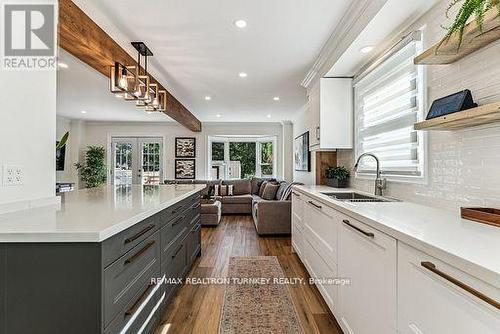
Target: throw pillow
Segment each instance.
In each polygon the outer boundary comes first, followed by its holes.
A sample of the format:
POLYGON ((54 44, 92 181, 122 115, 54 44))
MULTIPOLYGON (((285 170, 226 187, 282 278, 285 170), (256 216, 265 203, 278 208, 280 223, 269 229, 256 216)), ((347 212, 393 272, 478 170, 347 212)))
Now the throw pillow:
POLYGON ((228 186, 226 185, 222 185, 220 186, 220 190, 219 192, 220 196, 227 196, 227 194, 228 186))
POLYGON ((284 181, 283 181, 279 183, 279 188, 276 194, 276 200, 281 200, 283 194, 286 189, 287 185, 288 187, 288 182, 284 181))
POLYGON ((221 196, 219 195, 220 193, 220 185, 214 185, 214 196, 221 196))
POLYGON ((276 194, 280 186, 279 184, 267 183, 263 192, 262 198, 266 200, 274 200, 276 196, 276 194))
POLYGON ((227 188, 227 196, 233 196, 234 194, 234 185, 228 185, 227 188))
POLYGON ((268 181, 263 181, 260 186, 258 194, 260 198, 261 196, 261 199, 265 188, 268 183, 268 181))

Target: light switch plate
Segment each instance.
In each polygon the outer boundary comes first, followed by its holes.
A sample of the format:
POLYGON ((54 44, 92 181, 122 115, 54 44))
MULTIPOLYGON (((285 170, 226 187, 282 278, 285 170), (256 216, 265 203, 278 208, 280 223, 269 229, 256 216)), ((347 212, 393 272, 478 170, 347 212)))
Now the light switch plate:
POLYGON ((4 165, 3 170, 3 185, 6 186, 15 186, 22 185, 24 182, 24 172, 22 166, 12 165, 4 165))

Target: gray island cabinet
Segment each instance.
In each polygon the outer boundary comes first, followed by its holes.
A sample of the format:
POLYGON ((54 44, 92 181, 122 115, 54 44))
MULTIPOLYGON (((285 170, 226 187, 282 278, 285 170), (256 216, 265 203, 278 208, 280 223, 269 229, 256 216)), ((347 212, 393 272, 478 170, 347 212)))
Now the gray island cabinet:
POLYGON ((161 320, 161 316, 179 286, 167 278, 184 278, 195 260, 201 253, 200 196, 199 191, 191 191, 188 196, 100 242, 9 242, 0 244, 0 334, 84 334, 153 333, 161 320))

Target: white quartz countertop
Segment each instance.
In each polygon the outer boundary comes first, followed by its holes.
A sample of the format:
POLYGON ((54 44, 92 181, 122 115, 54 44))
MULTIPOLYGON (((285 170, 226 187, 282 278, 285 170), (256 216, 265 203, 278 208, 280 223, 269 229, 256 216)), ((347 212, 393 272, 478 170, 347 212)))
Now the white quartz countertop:
POLYGON ((393 237, 398 240, 419 249, 427 254, 443 259, 447 262, 460 268, 470 274, 489 282, 493 282, 496 286, 500 286, 500 228, 467 220, 461 218, 459 212, 452 212, 408 202, 368 202, 354 203, 338 201, 326 196, 321 192, 343 192, 350 191, 363 192, 352 189, 338 189, 325 186, 295 186, 294 189, 305 194, 316 200, 393 237))
POLYGON ((0 243, 31 242, 100 242, 120 232, 205 188, 205 185, 172 185, 146 186, 135 185, 119 187, 108 186, 65 193, 60 205, 41 207, 0 215, 0 243))

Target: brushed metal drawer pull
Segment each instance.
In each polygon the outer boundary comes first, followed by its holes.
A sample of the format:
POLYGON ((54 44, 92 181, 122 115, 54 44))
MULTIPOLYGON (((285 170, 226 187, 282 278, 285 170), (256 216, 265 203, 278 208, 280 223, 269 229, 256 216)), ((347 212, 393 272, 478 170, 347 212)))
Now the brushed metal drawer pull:
POLYGON ((298 197, 302 196, 300 194, 296 192, 292 192, 292 194, 298 197))
POLYGON ((152 241, 148 242, 143 248, 133 255, 127 259, 126 259, 124 264, 126 265, 131 263, 139 257, 145 252, 152 246, 156 243, 155 242, 153 239, 152 241))
POLYGON ((172 227, 177 225, 186 217, 184 216, 180 216, 174 220, 171 225, 172 227))
POLYGON ((194 232, 198 232, 201 228, 201 224, 197 224, 192 230, 194 232))
POLYGON ((375 237, 374 233, 368 232, 365 231, 350 223, 349 220, 343 220, 343 223, 355 230, 359 232, 368 237, 373 238, 375 237))
POLYGON ((178 207, 173 210, 172 209, 172 214, 178 214, 176 213, 181 212, 184 206, 185 205, 182 205, 178 207))
POLYGON ((192 209, 197 209, 201 207, 201 203, 196 203, 196 205, 194 205, 193 204, 192 209))
POLYGON ((146 298, 148 296, 149 292, 154 286, 154 284, 149 284, 147 288, 145 290, 139 297, 137 301, 124 313, 125 317, 133 315, 137 310, 138 308, 146 298))
POLYGON ((172 256, 172 259, 176 257, 182 249, 183 248, 183 244, 181 244, 172 256))
POLYGON ((308 201, 308 203, 319 209, 322 209, 322 206, 316 204, 312 201, 308 201))
POLYGON ((155 225, 153 224, 151 224, 147 226, 142 230, 133 236, 128 238, 124 240, 124 243, 127 244, 132 242, 136 240, 149 231, 155 227, 155 225))
POLYGON ((421 266, 455 285, 466 291, 494 307, 500 310, 500 302, 497 301, 487 296, 475 289, 466 284, 447 274, 438 269, 437 269, 436 265, 431 262, 425 261, 421 262, 421 266))

